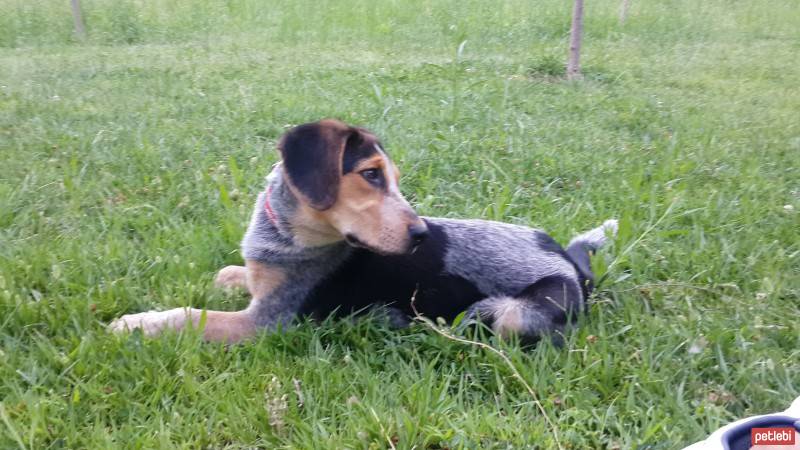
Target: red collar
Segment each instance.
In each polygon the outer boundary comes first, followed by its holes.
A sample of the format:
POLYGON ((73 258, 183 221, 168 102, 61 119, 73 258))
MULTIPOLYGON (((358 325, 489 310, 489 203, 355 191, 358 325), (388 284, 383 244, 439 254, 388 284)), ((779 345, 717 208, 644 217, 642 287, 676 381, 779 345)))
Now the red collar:
POLYGON ((278 228, 278 221, 277 216, 272 208, 270 204, 270 199, 272 192, 272 186, 269 186, 267 189, 265 198, 264 207, 266 213, 268 217, 275 227, 278 228))

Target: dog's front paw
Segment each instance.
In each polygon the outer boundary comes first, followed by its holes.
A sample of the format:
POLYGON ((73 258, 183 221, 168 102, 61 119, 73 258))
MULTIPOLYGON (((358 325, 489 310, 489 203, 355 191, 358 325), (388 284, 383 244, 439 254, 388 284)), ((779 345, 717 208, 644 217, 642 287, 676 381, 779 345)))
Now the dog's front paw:
POLYGON ((214 282, 215 286, 228 289, 237 288, 242 288, 246 287, 246 267, 231 265, 225 267, 218 272, 214 282))
POLYGON ((154 336, 160 334, 165 328, 179 328, 185 318, 185 312, 181 309, 166 311, 150 311, 141 313, 124 315, 110 323, 108 326, 109 331, 116 333, 121 333, 140 328, 145 336, 154 336))

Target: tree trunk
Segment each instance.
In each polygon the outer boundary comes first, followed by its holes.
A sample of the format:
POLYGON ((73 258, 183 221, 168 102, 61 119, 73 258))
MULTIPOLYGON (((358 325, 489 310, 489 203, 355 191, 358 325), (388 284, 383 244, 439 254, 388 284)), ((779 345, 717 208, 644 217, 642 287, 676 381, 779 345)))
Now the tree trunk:
POLYGON ((80 4, 80 0, 70 0, 75 29, 76 37, 80 40, 84 40, 86 36, 86 33, 81 10, 80 4))
POLYGON ((566 75, 568 80, 577 80, 582 78, 580 67, 580 60, 581 42, 583 27, 583 0, 574 0, 574 5, 570 37, 570 43, 569 56, 566 75))
POLYGON ((630 4, 630 0, 622 0, 619 17, 619 21, 621 25, 623 25, 627 17, 628 12, 630 4))

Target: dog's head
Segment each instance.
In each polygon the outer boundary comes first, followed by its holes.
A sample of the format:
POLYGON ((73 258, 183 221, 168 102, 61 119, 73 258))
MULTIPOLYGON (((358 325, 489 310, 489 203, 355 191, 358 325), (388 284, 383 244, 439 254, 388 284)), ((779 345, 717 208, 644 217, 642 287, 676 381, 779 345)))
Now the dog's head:
POLYGON ((332 230, 340 239, 344 239, 351 245, 386 254, 409 253, 427 237, 427 227, 411 207, 398 188, 399 172, 374 135, 365 129, 350 126, 335 120, 323 120, 318 122, 301 125, 290 130, 283 136, 278 145, 283 161, 283 168, 288 184, 306 210, 305 221, 314 221, 307 228, 332 230))

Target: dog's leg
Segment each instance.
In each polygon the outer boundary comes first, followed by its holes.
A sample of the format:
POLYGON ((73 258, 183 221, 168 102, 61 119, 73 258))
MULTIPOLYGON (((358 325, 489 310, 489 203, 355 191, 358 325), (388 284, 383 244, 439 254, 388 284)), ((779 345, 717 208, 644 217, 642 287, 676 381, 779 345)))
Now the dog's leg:
POLYGON ((283 273, 270 268, 264 264, 255 260, 246 260, 246 266, 237 266, 233 265, 227 266, 220 270, 215 278, 214 284, 218 287, 225 288, 247 288, 251 296, 255 299, 259 299, 266 295, 281 283, 284 279, 283 273))
POLYGON ((147 336, 155 336, 168 329, 182 330, 189 321, 195 327, 199 326, 202 315, 205 311, 206 320, 203 332, 205 340, 214 341, 237 342, 254 334, 256 330, 255 324, 246 310, 234 312, 208 311, 192 308, 177 308, 165 311, 150 311, 141 313, 124 315, 110 324, 109 329, 115 332, 123 332, 139 328, 147 336))
POLYGON ((269 266, 256 260, 247 259, 245 269, 246 286, 252 298, 251 304, 261 300, 273 293, 276 289, 286 281, 286 275, 284 271, 278 268, 269 266))
MULTIPOLYGON (((269 296, 279 285, 285 281, 285 274, 279 269, 270 267, 257 261, 247 260, 244 269, 247 286, 253 298, 249 307, 245 310, 233 312, 211 311, 205 311, 206 319, 203 331, 205 340, 216 341, 237 342, 253 335, 258 329, 254 312, 260 302, 266 301, 269 296)), ((125 315, 114 321, 109 326, 110 331, 121 332, 139 328, 148 336, 155 336, 168 329, 181 330, 190 322, 195 326, 199 326, 204 310, 192 308, 176 308, 168 311, 152 311, 125 315)), ((235 269, 237 273, 242 271, 235 269)))
POLYGON ((235 288, 246 288, 247 286, 246 276, 247 270, 245 266, 239 266, 231 265, 225 267, 218 272, 214 282, 215 286, 222 288, 226 288, 230 289, 235 288))
POLYGON ((468 310, 462 323, 466 326, 478 319, 491 327, 495 334, 505 337, 516 334, 524 342, 534 342, 548 334, 556 345, 562 342, 561 334, 572 315, 581 310, 583 301, 579 285, 573 280, 557 276, 551 276, 538 281, 524 290, 516 296, 504 296, 490 297, 473 304, 468 310))

